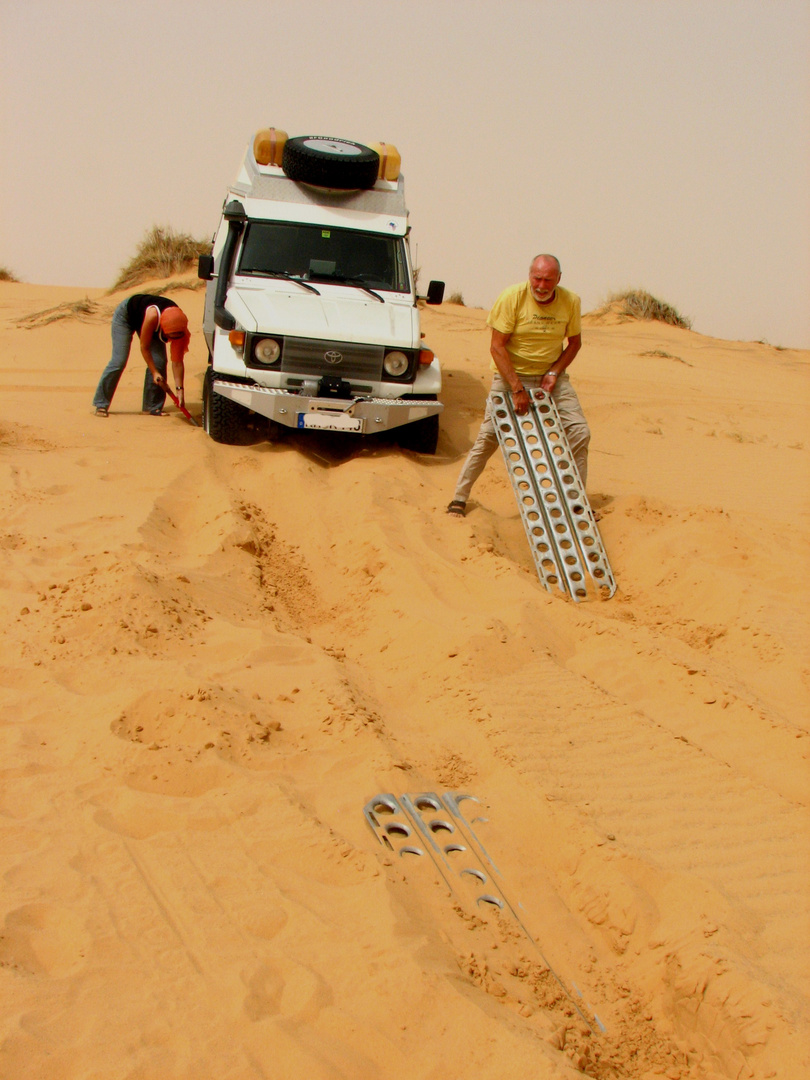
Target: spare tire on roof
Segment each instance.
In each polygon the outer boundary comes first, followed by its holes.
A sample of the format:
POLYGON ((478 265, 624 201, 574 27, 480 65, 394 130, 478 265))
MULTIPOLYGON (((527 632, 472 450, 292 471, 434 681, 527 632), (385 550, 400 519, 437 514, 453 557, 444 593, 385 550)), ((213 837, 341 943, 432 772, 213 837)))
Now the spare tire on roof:
POLYGON ((376 183, 379 167, 379 157, 376 152, 363 144, 322 136, 304 136, 288 139, 283 150, 282 169, 290 179, 322 187, 344 190, 368 189, 376 183))

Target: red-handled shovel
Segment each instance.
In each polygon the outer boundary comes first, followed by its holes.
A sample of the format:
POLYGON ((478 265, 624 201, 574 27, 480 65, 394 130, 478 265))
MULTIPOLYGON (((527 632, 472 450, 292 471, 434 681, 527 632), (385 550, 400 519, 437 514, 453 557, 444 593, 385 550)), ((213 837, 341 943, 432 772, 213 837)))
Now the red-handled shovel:
POLYGON ((183 405, 181 405, 177 397, 167 385, 166 391, 169 396, 177 407, 187 419, 189 419, 195 426, 199 426, 199 424, 183 405))

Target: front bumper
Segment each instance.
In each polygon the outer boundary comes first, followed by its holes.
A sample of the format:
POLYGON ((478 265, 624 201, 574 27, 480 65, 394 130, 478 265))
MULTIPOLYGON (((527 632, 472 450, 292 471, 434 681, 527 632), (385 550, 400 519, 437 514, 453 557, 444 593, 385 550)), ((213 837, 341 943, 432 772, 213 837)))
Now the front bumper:
POLYGON ((315 397, 302 394, 294 394, 282 389, 246 385, 217 379, 213 384, 213 391, 254 412, 287 427, 352 432, 358 434, 370 434, 388 430, 441 413, 444 406, 436 400, 393 399, 370 397, 357 397, 352 399, 315 397))

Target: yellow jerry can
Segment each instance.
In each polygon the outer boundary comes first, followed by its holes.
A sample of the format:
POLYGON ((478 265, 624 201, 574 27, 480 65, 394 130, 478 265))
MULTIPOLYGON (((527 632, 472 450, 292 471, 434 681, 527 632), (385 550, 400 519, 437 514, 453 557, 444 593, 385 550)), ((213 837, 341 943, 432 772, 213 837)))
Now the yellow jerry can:
POLYGON ((260 165, 281 165, 284 146, 288 137, 287 132, 274 128, 266 128, 258 131, 254 139, 253 150, 256 162, 260 165))
POLYGON ((396 181, 399 177, 401 166, 401 158, 399 153, 393 144, 381 143, 371 143, 368 147, 373 150, 379 155, 380 161, 378 178, 390 181, 396 181))

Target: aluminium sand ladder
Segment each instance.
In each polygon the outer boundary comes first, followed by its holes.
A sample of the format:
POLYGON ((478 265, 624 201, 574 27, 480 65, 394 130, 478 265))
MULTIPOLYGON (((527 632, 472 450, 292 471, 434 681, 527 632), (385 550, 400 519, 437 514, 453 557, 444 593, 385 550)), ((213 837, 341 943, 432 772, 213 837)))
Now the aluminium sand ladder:
POLYGON ((550 591, 558 590, 569 595, 577 602, 589 599, 586 571, 602 599, 610 598, 616 590, 616 583, 590 506, 555 404, 546 391, 534 389, 529 392, 530 410, 524 415, 515 414, 509 393, 492 392, 492 415, 540 581, 550 591))
MULTIPOLYGON (((482 912, 495 909, 500 915, 513 921, 531 943, 573 1007, 589 1029, 593 1029, 593 1024, 543 953, 538 942, 527 927, 522 915, 523 905, 509 899, 503 887, 501 874, 472 826, 489 819, 480 816, 466 816, 461 804, 472 804, 471 813, 475 815, 479 801, 474 795, 448 791, 441 795, 435 792, 396 795, 382 792, 367 802, 363 809, 366 822, 382 845, 401 858, 427 856, 441 876, 451 895, 468 912, 482 912)), ((571 983, 585 1007, 590 1012, 597 1027, 604 1033, 605 1026, 582 996, 576 983, 571 983)))

